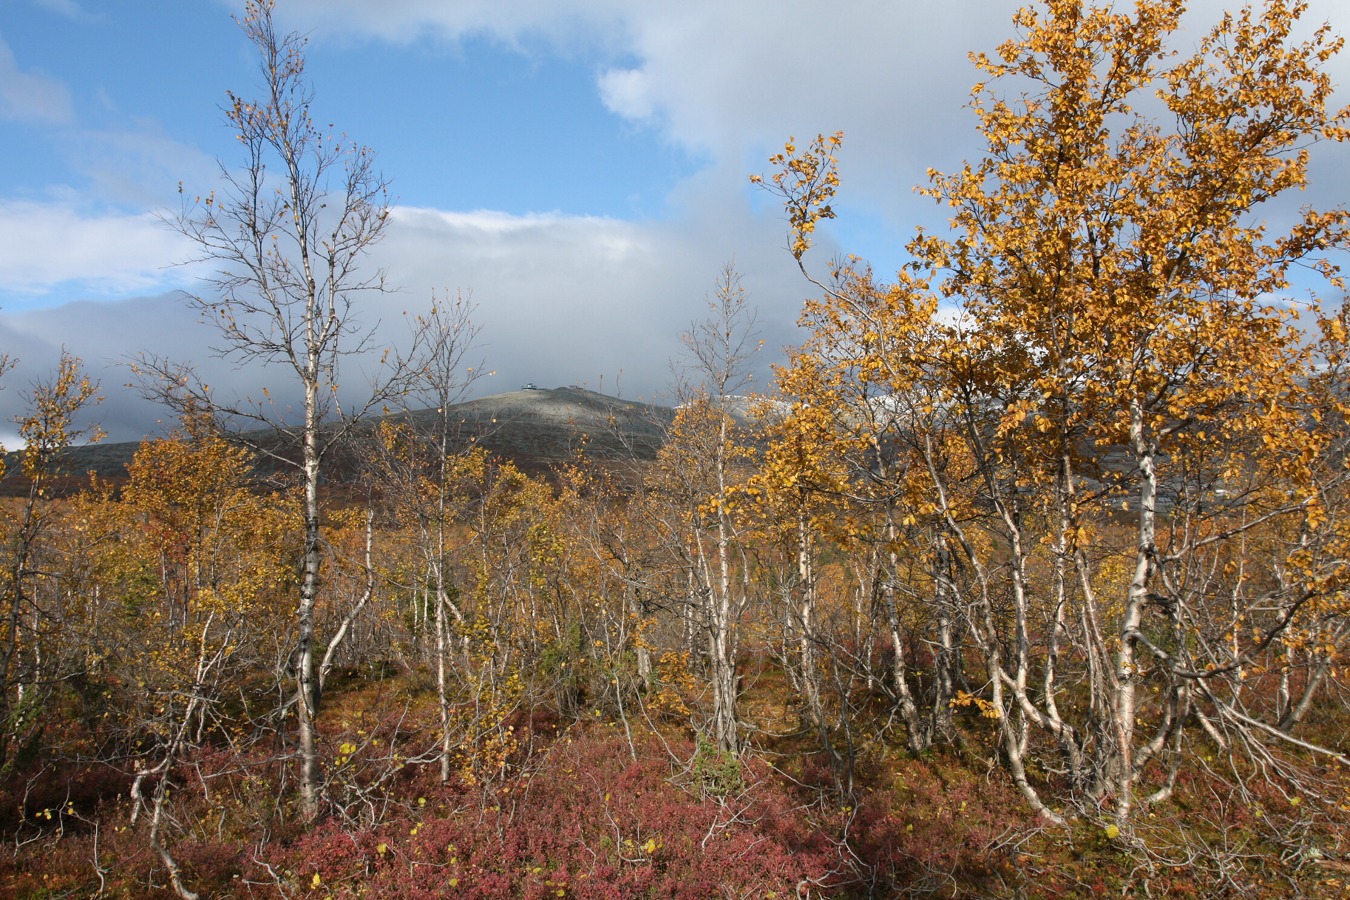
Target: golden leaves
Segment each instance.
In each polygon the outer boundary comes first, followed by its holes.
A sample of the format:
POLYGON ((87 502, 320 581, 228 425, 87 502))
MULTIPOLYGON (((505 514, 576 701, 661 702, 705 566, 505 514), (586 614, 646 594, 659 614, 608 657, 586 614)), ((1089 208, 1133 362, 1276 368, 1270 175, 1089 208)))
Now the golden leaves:
POLYGON ((952 709, 967 708, 976 710, 982 717, 996 720, 1001 718, 1001 713, 995 705, 982 698, 962 690, 957 690, 955 696, 948 702, 952 709))
MULTIPOLYGON (((765 496, 781 502, 885 505, 891 527, 963 530, 964 553, 998 568, 1028 564, 1027 583, 1040 565, 1082 565, 1082 593, 1103 592, 1095 608, 1103 620, 1123 614, 1122 598, 1158 576, 1151 559, 1234 558, 1260 550, 1281 581, 1317 593, 1345 574, 1350 532, 1340 521, 1346 465, 1328 453, 1350 421, 1344 385, 1350 372, 1350 313, 1322 315, 1315 298, 1296 313, 1282 304, 1293 266, 1307 266, 1338 290, 1343 282, 1330 254, 1350 238, 1346 210, 1308 211, 1283 232, 1258 214, 1264 201, 1306 184, 1310 144, 1350 135, 1347 111, 1331 108, 1327 64, 1342 46, 1324 27, 1296 40, 1294 26, 1307 4, 1280 0, 1226 15, 1193 49, 1171 49, 1185 8, 1182 0, 1143 0, 1124 8, 1050 0, 1015 14, 1019 37, 972 59, 981 72, 970 103, 986 143, 984 157, 947 174, 931 168, 923 193, 952 212, 948 233, 919 232, 906 246, 915 262, 891 284, 878 283, 861 260, 836 265, 800 318, 811 337, 779 374, 780 387, 796 400, 765 460, 765 496), (1110 540, 1126 510, 1139 548, 1133 567, 1112 554, 1094 563, 1073 554, 1110 540), (1164 553, 1153 523, 1187 517, 1164 553), (1322 340, 1309 349, 1299 318, 1321 322, 1322 340), (1057 562, 1019 558, 1034 543, 1057 562), (1291 532, 1326 555, 1290 549, 1291 532)), ((839 185, 832 146, 820 137, 803 149, 789 139, 769 188, 783 197, 799 264, 839 185)), ((852 521, 838 529, 840 541, 854 541, 861 529, 852 521)))
POLYGON ((98 426, 80 427, 75 423, 83 408, 101 402, 99 387, 83 373, 81 359, 63 350, 53 376, 34 384, 28 411, 15 419, 25 446, 20 453, 21 466, 25 476, 33 480, 35 486, 50 474, 48 469, 61 451, 82 440, 96 442, 104 436, 98 426))
MULTIPOLYGON (((783 198, 789 216, 791 240, 790 251, 799 261, 811 244, 811 237, 819 221, 836 217, 831 202, 840 183, 835 154, 842 145, 843 135, 841 131, 829 136, 817 135, 805 150, 799 151, 794 138, 789 138, 782 153, 770 157, 770 163, 780 169, 771 178, 773 192, 783 198)), ((751 175, 752 183, 766 186, 762 176, 751 175)))

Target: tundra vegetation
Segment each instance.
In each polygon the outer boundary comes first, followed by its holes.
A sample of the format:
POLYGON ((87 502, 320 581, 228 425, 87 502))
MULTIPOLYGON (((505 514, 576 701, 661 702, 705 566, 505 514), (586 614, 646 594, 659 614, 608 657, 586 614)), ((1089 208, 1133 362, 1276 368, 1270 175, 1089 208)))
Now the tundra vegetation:
POLYGON ((811 241, 838 193, 841 134, 788 143, 757 182, 784 200, 792 250, 812 294, 801 315, 807 338, 777 371, 775 392, 750 410, 738 399, 755 342, 753 308, 729 266, 687 335, 679 406, 655 461, 576 459, 540 476, 457 439, 453 406, 475 376, 471 303, 439 302, 355 410, 336 405, 339 365, 361 362, 360 296, 383 282, 360 266, 388 217, 372 155, 312 126, 301 39, 274 32, 270 4, 251 4, 242 25, 261 57, 265 99, 226 108, 245 154, 221 193, 188 204, 174 221, 221 270, 197 300, 231 353, 292 373, 304 402, 299 422, 279 415, 267 388, 254 401, 219 398, 169 361, 143 360, 147 387, 175 405, 178 429, 142 445, 123 480, 80 482, 60 469, 98 392, 72 357, 33 390, 1 515, 0 821, 12 847, 0 857, 0 884, 8 896, 748 897, 1153 895, 1332 896, 1350 885, 1350 601, 1349 310, 1306 289, 1309 272, 1337 295, 1347 213, 1266 203, 1305 184, 1310 144, 1346 139, 1347 111, 1329 107, 1339 37, 1301 23, 1302 3, 1276 0, 1235 11, 1182 41, 1180 0, 1143 0, 1116 8, 1055 0, 1016 13, 1017 38, 973 60, 981 74, 971 100, 986 154, 922 188, 951 214, 949 230, 915 234, 906 268, 886 280, 856 257, 817 267, 811 241), (322 478, 338 447, 353 464, 322 478))

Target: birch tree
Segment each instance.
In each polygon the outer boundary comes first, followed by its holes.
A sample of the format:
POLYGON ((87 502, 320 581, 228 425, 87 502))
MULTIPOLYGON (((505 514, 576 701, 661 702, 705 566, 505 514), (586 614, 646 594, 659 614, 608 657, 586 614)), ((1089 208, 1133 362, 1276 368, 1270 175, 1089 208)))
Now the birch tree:
MULTIPOLYGON (((1111 806, 1118 832, 1126 830, 1149 763, 1179 756, 1189 721, 1216 737, 1218 721, 1254 745, 1278 734, 1240 703, 1242 673, 1305 612, 1333 595, 1345 558, 1313 549, 1329 537, 1315 472, 1329 447, 1325 430, 1309 427, 1308 374, 1314 366, 1287 301, 1295 266, 1339 280, 1328 255, 1347 238, 1344 208, 1261 215, 1267 202, 1306 184, 1311 144, 1346 138, 1347 111, 1334 108, 1328 68, 1343 43, 1323 27, 1295 36, 1307 4, 1278 0, 1226 14, 1186 52, 1173 50, 1185 11, 1181 0, 1142 0, 1126 10, 1071 0, 1052 0, 1014 14, 1019 36, 973 59, 982 75, 970 102, 986 142, 985 156, 946 175, 931 169, 927 194, 951 211, 951 231, 921 232, 910 242, 912 291, 931 293, 947 311, 923 316, 936 339, 911 352, 899 338, 911 315, 888 321, 828 285, 825 324, 850 336, 865 372, 879 374, 902 403, 915 396, 909 371, 919 351, 968 475, 944 468, 926 451, 932 512, 944 527, 966 583, 948 582, 987 672, 982 709, 998 720, 1000 751, 1030 803, 1053 819, 1025 765, 1031 728, 1053 735, 1075 788, 1111 806)), ((831 138, 788 148, 770 185, 785 196, 799 261, 818 222, 828 217, 838 180, 831 138)), ((1148 797, 1165 796, 1170 779, 1148 797)))
MULTIPOLYGON (((26 495, 19 505, 0 514, 0 548, 4 553, 0 568, 0 690, 0 766, 8 762, 13 744, 37 721, 44 699, 40 687, 60 680, 44 672, 41 635, 52 612, 42 607, 41 584, 54 578, 39 562, 52 514, 52 487, 61 472, 61 456, 71 447, 83 442, 94 443, 102 438, 101 428, 80 422, 84 409, 101 401, 98 385, 85 375, 80 359, 63 350, 55 372, 48 378, 33 382, 29 407, 14 420, 25 446, 17 453, 22 477, 27 481, 26 495)), ((0 371, 7 367, 8 359, 0 359, 0 371)))
POLYGON ((321 469, 354 424, 402 391, 405 369, 385 359, 370 387, 353 406, 342 404, 343 373, 356 379, 359 358, 375 356, 373 325, 359 322, 360 300, 385 291, 384 272, 366 267, 368 252, 382 238, 389 219, 388 183, 375 167, 373 151, 316 124, 311 107, 315 96, 305 73, 304 37, 277 32, 271 0, 247 3, 240 27, 258 55, 262 92, 256 101, 231 93, 225 112, 243 158, 236 168, 222 161, 220 191, 184 201, 181 212, 170 223, 197 246, 201 259, 217 268, 193 303, 220 332, 219 353, 240 366, 255 366, 259 372, 284 372, 288 382, 261 388, 261 397, 225 399, 167 365, 148 360, 146 368, 166 378, 162 391, 170 398, 186 398, 243 426, 270 426, 275 438, 254 446, 298 475, 303 546, 294 649, 292 653, 302 815, 311 822, 321 814, 321 776, 315 729, 321 698, 315 658, 315 615, 324 550, 321 519, 321 469), (294 413, 285 398, 299 395, 294 413))
POLYGON ((745 476, 740 470, 746 454, 739 439, 736 406, 750 382, 748 359, 758 346, 754 339, 754 315, 735 269, 728 264, 719 280, 706 319, 696 323, 682 336, 687 349, 685 397, 659 459, 681 498, 684 526, 671 531, 671 537, 681 543, 688 575, 689 603, 705 639, 712 699, 712 738, 719 752, 737 754, 739 747, 736 699, 737 625, 748 600, 744 586, 745 562, 739 544, 743 529, 737 509, 745 476))

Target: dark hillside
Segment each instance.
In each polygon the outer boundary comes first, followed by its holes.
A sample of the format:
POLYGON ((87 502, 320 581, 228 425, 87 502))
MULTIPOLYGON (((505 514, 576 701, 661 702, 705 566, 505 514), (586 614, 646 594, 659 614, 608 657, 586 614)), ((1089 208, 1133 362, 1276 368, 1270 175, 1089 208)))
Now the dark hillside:
MULTIPOLYGON (((571 459, 581 450, 592 458, 652 460, 663 443, 665 431, 675 412, 662 406, 624 400, 574 386, 551 389, 524 389, 469 401, 452 408, 461 446, 472 441, 528 470, 571 459)), ((430 410, 412 413, 415 423, 429 425, 434 415, 430 410)))
MULTIPOLYGON (((471 400, 452 407, 452 426, 457 450, 475 444, 531 473, 540 473, 561 462, 574 459, 580 450, 593 460, 652 460, 663 443, 665 430, 675 413, 667 407, 621 399, 575 386, 548 389, 524 389, 471 400)), ((114 483, 122 479, 141 442, 111 442, 73 448, 63 456, 58 490, 77 490, 85 485, 89 472, 114 483)), ((22 495, 28 491, 28 480, 20 475, 18 455, 12 452, 6 456, 6 476, 0 483, 0 496, 22 495)), ((370 430, 358 428, 353 443, 332 468, 331 476, 341 479, 351 470, 350 460, 359 452, 358 443, 370 430)), ((250 432, 242 438, 253 445, 278 446, 278 436, 267 432, 250 432)), ((430 429, 434 424, 434 411, 420 410, 409 413, 416 427, 430 429)), ((260 462, 263 471, 272 467, 260 462)))

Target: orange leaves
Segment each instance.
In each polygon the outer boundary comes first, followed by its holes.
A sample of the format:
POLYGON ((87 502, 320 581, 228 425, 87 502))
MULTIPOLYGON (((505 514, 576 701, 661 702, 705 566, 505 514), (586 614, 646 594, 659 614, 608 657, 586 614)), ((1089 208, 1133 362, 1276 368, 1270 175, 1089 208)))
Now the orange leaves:
MULTIPOLYGON (((801 317, 811 336, 778 379, 795 404, 767 454, 763 480, 768 498, 884 510, 890 548, 908 554, 919 528, 958 551, 975 576, 971 597, 1011 596, 1032 608, 1049 596, 1084 607, 1116 637, 1080 633, 1074 639, 1137 665, 1127 635, 1138 627, 1140 599, 1156 591, 1159 613, 1168 614, 1173 572, 1241 559, 1223 591, 1208 584, 1183 599, 1204 616, 1251 593, 1262 578, 1317 594, 1347 571, 1350 530, 1340 523, 1346 480, 1342 446, 1350 421, 1344 386, 1350 369, 1350 315, 1325 316, 1310 302, 1324 339, 1311 351, 1284 299, 1293 265, 1305 266, 1341 287, 1332 253, 1350 236, 1347 210, 1307 211, 1281 233, 1260 212, 1262 202, 1306 184, 1310 145, 1350 133, 1347 111, 1331 108, 1327 65, 1342 45, 1323 28, 1299 41, 1294 27, 1306 4, 1279 0, 1227 15, 1191 50, 1174 40, 1185 10, 1183 0, 1142 0, 1127 7, 1049 0, 1014 14, 1019 37, 972 59, 982 74, 970 103, 986 143, 984 157, 945 174, 930 168, 924 193, 951 211, 948 232, 918 232, 907 248, 915 262, 891 284, 878 283, 861 260, 838 265, 801 317)), ((819 137, 806 149, 789 140, 770 189, 783 197, 799 264, 839 185, 832 144, 819 137)), ((1019 619, 1001 639, 1025 639, 1031 626, 1019 619)), ((1217 634, 1186 623, 1196 646, 1217 634)), ((850 522, 838 539, 854 542, 862 531, 850 522)), ((989 635, 1004 629, 989 605, 989 635)))
POLYGON ((667 651, 660 656, 657 668, 659 673, 658 688, 646 703, 651 709, 664 713, 677 716, 687 716, 691 713, 685 702, 686 697, 691 698, 698 695, 699 685, 691 670, 689 651, 667 651))
POLYGON ((98 426, 80 427, 75 422, 83 408, 101 402, 97 386, 83 373, 80 359, 63 350, 54 376, 34 384, 29 410, 16 420, 25 446, 19 454, 24 475, 36 482, 51 474, 48 469, 60 451, 82 440, 97 441, 103 437, 98 426))
POLYGON ((116 511, 127 519, 126 549, 148 563, 161 583, 160 592, 175 607, 170 613, 184 620, 220 613, 219 624, 226 624, 247 613, 259 624, 278 588, 291 580, 283 537, 288 510, 251 489, 252 461, 249 453, 220 437, 207 415, 189 410, 179 429, 166 438, 144 442, 127 468, 129 477, 116 511))
POLYGON ((1129 396, 1148 397, 1145 429, 1155 437, 1180 432, 1177 423, 1234 412, 1257 396, 1279 396, 1292 390, 1291 374, 1300 366, 1296 335, 1265 297, 1287 286, 1286 270, 1297 258, 1336 275, 1318 255, 1343 240, 1344 212, 1310 213, 1286 237, 1269 240, 1261 223, 1246 221, 1256 203, 1304 182, 1308 143, 1343 128, 1343 114, 1325 109, 1328 81, 1320 68, 1339 46, 1323 31, 1301 45, 1289 38, 1302 4, 1280 2, 1223 19, 1194 54, 1174 60, 1165 44, 1180 22, 1181 2, 1143 2, 1128 16, 1066 0, 1015 17, 1024 36, 999 48, 999 61, 974 57, 991 80, 976 87, 975 107, 990 148, 985 159, 948 176, 931 171, 927 193, 955 209, 953 238, 920 234, 908 248, 965 314, 968 372, 982 391, 1011 394, 999 432, 1010 437, 1019 429, 1048 436, 1060 428, 1095 428, 1103 438, 1120 434, 1114 418, 1129 396), (1155 89, 1181 121, 1173 131, 1137 112, 1155 89), (1017 100, 1005 100, 998 86, 1015 76, 1032 84, 1017 100), (1048 414, 1050 402, 1072 413, 1048 414))
POLYGON ((976 710, 982 717, 996 720, 1001 718, 1001 713, 995 705, 980 697, 970 694, 963 690, 958 690, 953 698, 948 702, 952 709, 964 708, 976 710))
MULTIPOLYGON (((811 237, 819 221, 836 217, 831 202, 839 185, 836 153, 842 145, 843 131, 827 136, 817 135, 804 150, 799 151, 794 138, 789 138, 782 153, 770 157, 770 163, 780 169, 771 178, 774 193, 784 198, 790 224, 792 238, 790 250, 799 261, 811 244, 811 237)), ((763 176, 751 175, 752 183, 764 185, 763 176)))

